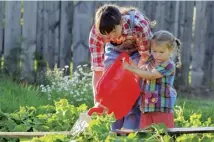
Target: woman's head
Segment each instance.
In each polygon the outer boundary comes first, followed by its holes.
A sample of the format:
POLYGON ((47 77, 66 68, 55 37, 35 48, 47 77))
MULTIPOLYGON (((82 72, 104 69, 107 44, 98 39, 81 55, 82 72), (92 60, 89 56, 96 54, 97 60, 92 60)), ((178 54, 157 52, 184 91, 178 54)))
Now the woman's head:
POLYGON ((107 35, 113 38, 113 37, 117 38, 117 37, 121 36, 122 32, 122 30, 121 19, 122 15, 119 9, 120 9, 120 7, 116 5, 110 4, 106 4, 102 6, 97 10, 95 18, 95 25, 98 31, 103 35, 107 35))
MULTIPOLYGON (((127 7, 121 7, 115 4, 106 4, 98 8, 98 9, 95 16, 95 26, 98 32, 101 33, 101 34, 109 37, 111 41, 120 41, 122 33, 123 27, 122 19, 122 15, 125 15, 129 13, 129 11, 136 10, 137 10, 137 8, 129 6, 127 7)), ((155 26, 155 22, 153 21, 152 23, 144 14, 145 19, 147 20, 150 25, 150 27, 154 27, 155 26)))
POLYGON ((103 35, 108 36, 111 40, 112 41, 118 40, 121 37, 123 28, 122 25, 122 15, 124 14, 128 14, 129 11, 134 10, 138 10, 134 7, 130 7, 132 6, 126 7, 121 7, 115 4, 106 4, 98 8, 98 9, 95 16, 95 26, 98 31, 103 35))
POLYGON ((169 32, 164 30, 160 30, 160 31, 154 33, 154 35, 151 41, 151 51, 155 59, 159 62, 163 62, 167 60, 171 57, 172 52, 175 50, 177 50, 178 61, 177 66, 179 66, 181 65, 180 60, 180 47, 181 43, 180 40, 173 36, 172 33, 169 32))

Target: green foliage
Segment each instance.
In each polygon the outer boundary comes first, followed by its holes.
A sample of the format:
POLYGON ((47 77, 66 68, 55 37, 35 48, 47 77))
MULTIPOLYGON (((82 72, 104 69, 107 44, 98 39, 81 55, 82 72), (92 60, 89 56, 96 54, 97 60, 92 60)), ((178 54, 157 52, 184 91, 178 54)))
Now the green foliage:
MULTIPOLYGON (((0 131, 11 131, 9 132, 18 131, 28 132, 45 131, 69 131, 72 127, 75 122, 78 118, 80 112, 84 112, 87 110, 87 106, 84 104, 78 107, 69 104, 69 103, 66 99, 62 99, 58 101, 55 101, 54 105, 50 105, 42 106, 37 108, 33 107, 21 107, 18 111, 11 113, 5 113, 0 110, 0 131)), ((105 115, 99 116, 94 114, 88 128, 82 133, 74 137, 70 136, 58 135, 50 135, 38 138, 31 139, 31 141, 36 142, 50 141, 63 142, 71 141, 82 142, 123 142, 134 141, 158 142, 162 141, 167 142, 173 142, 175 138, 177 142, 195 142, 200 141, 204 142, 214 140, 214 134, 186 134, 175 137, 173 137, 167 134, 166 128, 164 124, 154 124, 147 128, 150 133, 130 133, 127 137, 126 135, 118 136, 114 133, 110 133, 110 127, 112 122, 116 120, 110 115, 105 115)), ((201 120, 204 115, 195 113, 191 114, 188 119, 184 118, 183 114, 186 110, 181 107, 176 105, 175 112, 176 115, 175 120, 176 126, 182 127, 205 126, 213 126, 213 122, 211 118, 207 118, 206 122, 201 120)), ((18 139, 1 138, 0 141, 14 141, 18 139)))
POLYGON ((30 141, 33 142, 69 142, 69 138, 65 137, 67 136, 61 135, 47 135, 45 136, 44 136, 40 138, 34 138, 30 141))
POLYGON ((6 131, 13 132, 17 131, 21 132, 50 131, 70 131, 72 126, 79 116, 79 113, 87 110, 87 106, 83 104, 81 106, 77 107, 74 106, 69 104, 67 100, 63 99, 56 101, 54 106, 49 105, 45 106, 42 106, 37 109, 34 107, 22 107, 17 111, 13 113, 7 114, 9 113, 4 113, 0 110, 0 131, 6 131))
MULTIPOLYGON (((20 131, 24 132, 51 131, 70 131, 72 127, 78 118, 80 113, 87 111, 88 107, 91 107, 93 103, 93 99, 91 83, 91 73, 86 73, 85 69, 80 67, 79 68, 80 69, 71 76, 64 76, 64 70, 61 70, 55 67, 55 69, 53 70, 48 69, 46 76, 49 85, 41 85, 39 89, 30 85, 25 86, 13 83, 7 80, 0 80, 0 92, 5 95, 0 96, 0 119, 0 131, 4 132, 8 131, 11 132, 20 131), (8 109, 15 104, 17 105, 12 109, 8 109), (18 108, 20 109, 13 109, 18 108)), ((119 136, 110 132, 110 127, 113 121, 115 121, 112 116, 106 115, 99 116, 97 115, 92 115, 92 120, 87 129, 82 133, 76 136, 54 135, 48 135, 43 137, 30 139, 30 138, 25 139, 13 138, 0 138, 1 142, 12 141, 10 142, 21 141, 46 142, 46 141, 57 142, 65 142, 69 141, 84 142, 127 142, 131 141, 136 142, 142 141, 151 142, 175 142, 173 141, 182 142, 195 142, 199 141, 206 142, 214 140, 214 134, 186 134, 178 136, 171 136, 167 134, 166 127, 162 124, 151 125, 148 129, 149 133, 131 133, 128 135, 123 135, 119 136)), ((213 126, 214 115, 212 115, 212 111, 213 103, 206 101, 185 100, 178 98, 178 106, 175 107, 175 121, 176 127, 186 127, 213 126), (199 109, 194 109, 196 105, 199 109)))

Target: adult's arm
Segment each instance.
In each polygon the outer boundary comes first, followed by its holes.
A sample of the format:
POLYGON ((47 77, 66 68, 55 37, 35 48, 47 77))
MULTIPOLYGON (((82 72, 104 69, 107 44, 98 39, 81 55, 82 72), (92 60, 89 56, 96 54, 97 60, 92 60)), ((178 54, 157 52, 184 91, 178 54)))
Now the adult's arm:
POLYGON ((93 93, 94 99, 94 103, 96 103, 95 97, 96 93, 96 85, 99 80, 101 77, 103 73, 104 69, 104 62, 103 64, 104 56, 104 38, 96 31, 95 26, 93 26, 90 32, 89 37, 89 48, 91 55, 91 69, 93 73, 92 80, 93 93))

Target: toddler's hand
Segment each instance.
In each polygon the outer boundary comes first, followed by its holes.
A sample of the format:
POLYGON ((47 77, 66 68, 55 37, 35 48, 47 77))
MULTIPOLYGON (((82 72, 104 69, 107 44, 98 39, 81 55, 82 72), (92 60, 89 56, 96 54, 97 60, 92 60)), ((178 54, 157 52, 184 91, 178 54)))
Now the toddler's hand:
POLYGON ((141 67, 143 64, 144 66, 144 64, 148 59, 150 55, 149 51, 147 50, 148 51, 143 51, 145 52, 141 51, 139 52, 141 56, 139 62, 138 63, 138 67, 141 67))
POLYGON ((129 61, 131 66, 136 67, 138 67, 138 65, 134 63, 132 59, 130 57, 129 61))
POLYGON ((139 51, 140 55, 143 57, 149 57, 150 55, 149 51, 147 50, 145 51, 139 51))
POLYGON ((124 69, 128 69, 129 68, 129 64, 125 61, 124 63, 123 61, 123 67, 124 69))

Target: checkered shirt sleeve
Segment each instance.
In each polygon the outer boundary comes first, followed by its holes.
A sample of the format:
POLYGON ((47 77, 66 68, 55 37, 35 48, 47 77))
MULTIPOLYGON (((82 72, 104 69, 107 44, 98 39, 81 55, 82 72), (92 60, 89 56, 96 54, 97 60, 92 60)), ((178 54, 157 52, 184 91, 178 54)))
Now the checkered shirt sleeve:
POLYGON ((143 14, 139 11, 136 11, 135 14, 135 31, 136 41, 138 48, 139 51, 147 51, 149 48, 149 40, 152 38, 153 34, 152 34, 150 26, 148 22, 145 18, 143 14))
POLYGON ((97 32, 95 28, 95 26, 93 26, 90 32, 89 37, 89 48, 91 55, 91 69, 94 71, 103 71, 104 69, 104 62, 103 64, 104 58, 104 38, 98 33, 97 32))

